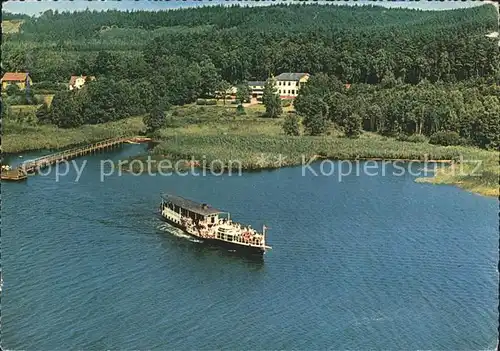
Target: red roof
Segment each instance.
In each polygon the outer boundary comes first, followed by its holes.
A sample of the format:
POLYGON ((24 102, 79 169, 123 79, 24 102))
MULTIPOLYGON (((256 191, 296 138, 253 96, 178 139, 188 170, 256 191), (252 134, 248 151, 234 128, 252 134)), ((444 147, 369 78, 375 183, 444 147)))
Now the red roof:
POLYGON ((24 82, 26 80, 28 73, 22 72, 20 73, 6 72, 1 80, 4 81, 22 81, 24 82))

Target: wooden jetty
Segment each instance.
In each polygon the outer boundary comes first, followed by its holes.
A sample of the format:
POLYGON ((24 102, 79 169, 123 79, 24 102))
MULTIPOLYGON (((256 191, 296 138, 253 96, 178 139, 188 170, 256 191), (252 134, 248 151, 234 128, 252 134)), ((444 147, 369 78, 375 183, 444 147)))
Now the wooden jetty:
POLYGON ((59 152, 23 162, 17 168, 10 170, 2 170, 1 177, 2 180, 12 180, 17 181, 26 179, 29 173, 35 174, 40 169, 48 166, 54 164, 86 155, 108 150, 126 143, 137 143, 149 141, 151 140, 149 138, 141 137, 124 137, 118 138, 109 139, 85 146, 73 148, 59 152))

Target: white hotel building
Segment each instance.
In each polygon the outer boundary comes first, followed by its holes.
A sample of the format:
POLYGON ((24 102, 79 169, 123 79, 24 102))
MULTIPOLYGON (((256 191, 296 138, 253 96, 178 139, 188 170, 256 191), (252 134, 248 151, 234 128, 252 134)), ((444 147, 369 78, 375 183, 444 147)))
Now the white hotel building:
POLYGON ((274 78, 276 82, 276 88, 281 99, 294 99, 298 94, 300 87, 307 82, 310 76, 308 73, 282 73, 274 78))

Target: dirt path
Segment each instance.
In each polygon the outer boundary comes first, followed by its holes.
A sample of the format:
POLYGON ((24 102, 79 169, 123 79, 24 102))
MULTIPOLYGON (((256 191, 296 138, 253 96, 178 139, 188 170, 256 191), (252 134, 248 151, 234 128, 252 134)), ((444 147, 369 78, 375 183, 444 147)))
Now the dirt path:
POLYGON ((252 98, 250 102, 251 103, 247 103, 243 104, 243 108, 244 106, 245 108, 251 106, 259 104, 259 101, 258 103, 257 98, 252 98))

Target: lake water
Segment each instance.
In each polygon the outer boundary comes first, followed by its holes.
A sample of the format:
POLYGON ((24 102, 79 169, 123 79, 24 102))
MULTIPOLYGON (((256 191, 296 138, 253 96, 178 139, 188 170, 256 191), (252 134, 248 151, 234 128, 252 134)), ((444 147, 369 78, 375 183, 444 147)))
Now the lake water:
POLYGON ((30 177, 26 183, 2 183, 2 264, 4 275, 4 290, 2 294, 2 346, 7 349, 24 350, 185 349, 198 350, 229 349, 390 349, 475 350, 496 348, 498 314, 498 199, 479 196, 454 187, 414 183, 414 176, 372 176, 351 174, 339 182, 337 177, 302 175, 301 167, 245 174, 241 176, 111 176, 99 182, 100 158, 109 157, 117 160, 141 151, 142 145, 131 145, 113 152, 79 159, 77 164, 87 163, 81 178, 76 183, 74 171, 56 183, 54 175, 30 177), (265 223, 269 227, 268 242, 273 248, 261 261, 251 260, 194 242, 172 230, 156 216, 161 192, 174 192, 231 211, 233 218, 258 228, 265 223))

